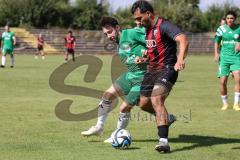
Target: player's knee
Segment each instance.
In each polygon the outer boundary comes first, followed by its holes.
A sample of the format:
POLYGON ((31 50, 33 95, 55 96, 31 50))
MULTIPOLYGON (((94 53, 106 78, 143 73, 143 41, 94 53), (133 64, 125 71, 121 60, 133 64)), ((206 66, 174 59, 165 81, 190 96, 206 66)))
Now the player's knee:
POLYGON ((129 105, 124 106, 120 107, 120 112, 125 113, 130 112, 132 107, 129 105))
POLYGON ((220 85, 224 85, 223 86, 227 85, 227 79, 221 79, 220 81, 220 85))
POLYGON ((154 108, 157 107, 163 107, 164 105, 164 103, 166 96, 162 95, 157 96, 151 97, 151 101, 154 108))

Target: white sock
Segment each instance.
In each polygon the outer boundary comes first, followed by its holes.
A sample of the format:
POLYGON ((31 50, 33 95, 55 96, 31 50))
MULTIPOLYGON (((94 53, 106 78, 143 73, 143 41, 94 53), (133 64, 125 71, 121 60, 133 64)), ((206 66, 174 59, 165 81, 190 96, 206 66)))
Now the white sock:
POLYGON ((2 56, 2 65, 5 66, 6 62, 6 56, 2 56))
POLYGON ((125 129, 128 125, 131 113, 130 115, 130 112, 126 113, 121 112, 120 111, 118 120, 117 125, 117 129, 125 129))
POLYGON ((164 143, 168 143, 168 139, 166 138, 160 138, 159 141, 164 143))
POLYGON ((45 56, 42 56, 43 61, 45 58, 45 56))
POLYGON ((14 57, 10 57, 11 65, 12 66, 14 66, 14 57))
POLYGON ((221 98, 224 105, 228 105, 227 99, 227 95, 221 95, 221 98))
POLYGON ((108 114, 108 113, 112 108, 112 101, 106 100, 104 100, 103 97, 99 104, 98 111, 98 118, 96 126, 104 128, 103 127, 106 121, 108 114))
POLYGON ((235 92, 234 97, 234 105, 238 105, 239 103, 240 96, 240 92, 235 92))

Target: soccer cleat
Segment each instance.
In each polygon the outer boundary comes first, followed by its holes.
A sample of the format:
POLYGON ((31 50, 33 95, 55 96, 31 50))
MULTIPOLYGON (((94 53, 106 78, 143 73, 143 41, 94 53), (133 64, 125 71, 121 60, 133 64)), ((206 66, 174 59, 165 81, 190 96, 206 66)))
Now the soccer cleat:
POLYGON ((104 140, 104 143, 108 143, 112 144, 113 142, 113 140, 110 136, 108 139, 104 140))
POLYGON ((240 111, 240 106, 237 104, 236 103, 233 107, 234 110, 236 111, 240 111))
POLYGON ((86 131, 81 132, 82 135, 85 136, 100 136, 103 132, 103 127, 93 126, 86 131))
POLYGON ((14 68, 13 64, 12 66, 11 64, 10 68, 14 68))
POLYGON ((170 147, 168 143, 162 142, 160 140, 159 145, 158 143, 155 147, 155 151, 156 150, 161 153, 163 152, 164 153, 169 153, 170 151, 170 147))
POLYGON ((177 120, 175 115, 171 114, 169 114, 168 117, 168 126, 170 126, 177 120))
POLYGON ((1 65, 1 68, 5 68, 5 66, 3 65, 1 65))
POLYGON ((227 110, 228 108, 228 104, 224 104, 221 109, 222 110, 227 110))

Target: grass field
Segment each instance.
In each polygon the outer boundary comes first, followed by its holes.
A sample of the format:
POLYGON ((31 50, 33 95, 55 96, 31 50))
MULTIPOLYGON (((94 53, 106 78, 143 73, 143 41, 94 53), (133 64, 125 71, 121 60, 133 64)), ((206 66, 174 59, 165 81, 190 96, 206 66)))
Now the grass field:
MULTIPOLYGON (((0 70, 0 160, 113 160, 153 160, 158 159, 165 160, 238 160, 240 156, 240 113, 230 109, 224 112, 220 110, 221 104, 218 89, 218 80, 216 76, 217 65, 211 56, 189 56, 187 60, 186 70, 181 73, 173 91, 167 101, 167 107, 170 112, 177 115, 178 121, 171 127, 170 134, 170 143, 172 151, 170 154, 159 154, 154 149, 155 144, 158 142, 156 126, 152 117, 148 114, 141 111, 136 107, 133 110, 130 124, 128 129, 132 135, 133 141, 130 150, 118 150, 114 149, 108 144, 104 144, 103 140, 108 137, 115 128, 118 114, 117 108, 111 112, 106 125, 104 134, 100 137, 92 137, 86 138, 81 136, 80 132, 95 124, 96 119, 85 121, 64 121, 58 118, 55 113, 55 105, 62 100, 67 99, 74 100, 70 112, 77 113, 86 112, 96 107, 99 100, 95 98, 74 95, 60 94, 49 87, 49 77, 54 70, 63 63, 63 56, 47 56, 44 61, 40 59, 36 60, 32 56, 22 55, 16 55, 16 67, 12 69, 8 67, 0 70)), ((103 63, 103 67, 96 81, 92 83, 87 83, 82 80, 86 67, 81 67, 73 71, 65 80, 66 84, 89 87, 103 91, 111 84, 110 71, 111 56, 101 56, 103 63)), ((232 106, 233 100, 233 81, 230 77, 229 84, 229 102, 232 106)))

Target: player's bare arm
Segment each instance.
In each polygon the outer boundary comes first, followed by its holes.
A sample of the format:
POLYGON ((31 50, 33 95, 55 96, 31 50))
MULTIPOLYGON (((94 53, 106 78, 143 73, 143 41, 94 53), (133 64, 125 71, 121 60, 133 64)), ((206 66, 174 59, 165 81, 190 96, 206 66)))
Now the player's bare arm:
POLYGON ((184 69, 185 67, 185 62, 184 60, 187 54, 189 43, 185 34, 182 34, 178 35, 175 39, 175 41, 179 43, 179 53, 178 57, 177 62, 174 67, 174 68, 176 71, 180 71, 184 69))

